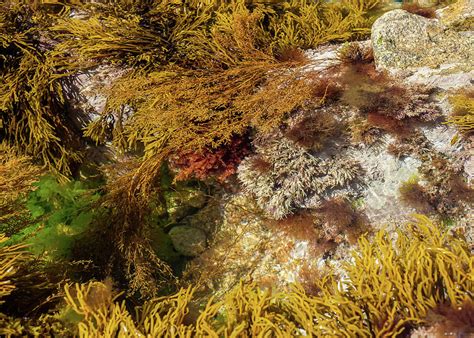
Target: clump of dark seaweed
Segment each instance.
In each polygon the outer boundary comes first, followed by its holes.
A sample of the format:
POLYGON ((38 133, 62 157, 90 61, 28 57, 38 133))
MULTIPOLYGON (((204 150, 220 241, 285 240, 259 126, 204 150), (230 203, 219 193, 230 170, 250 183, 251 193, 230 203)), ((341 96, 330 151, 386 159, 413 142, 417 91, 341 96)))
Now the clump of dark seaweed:
POLYGON ((408 136, 410 132, 410 128, 406 121, 400 120, 384 114, 370 112, 367 115, 367 124, 372 127, 382 130, 393 135, 398 135, 396 136, 404 137, 408 136))
POLYGON ((466 181, 462 174, 462 169, 455 165, 443 155, 433 150, 425 136, 420 133, 415 133, 413 138, 399 140, 393 144, 389 149, 396 156, 400 156, 411 155, 417 157, 422 161, 419 170, 423 183, 421 186, 419 179, 414 178, 402 184, 400 188, 401 199, 405 203, 412 206, 420 212, 428 213, 432 212, 436 212, 442 215, 451 216, 458 214, 465 209, 466 204, 472 203, 474 196, 474 190, 466 181))
POLYGON ((429 19, 433 19, 436 18, 436 12, 434 8, 428 7, 423 7, 419 5, 416 3, 404 3, 401 8, 406 11, 410 13, 422 16, 429 19))
POLYGON ((403 139, 413 134, 417 122, 432 121, 441 116, 441 109, 431 100, 435 89, 425 86, 401 84, 398 79, 391 77, 386 72, 376 70, 370 48, 359 43, 352 43, 341 48, 339 52, 340 66, 340 73, 337 77, 344 90, 343 94, 340 98, 340 102, 356 110, 359 116, 353 116, 349 124, 349 129, 353 142, 371 144, 378 139, 381 131, 389 133, 403 139))
POLYGON ((321 204, 316 210, 318 219, 324 232, 324 239, 339 242, 343 239, 348 241, 350 243, 356 243, 357 239, 365 232, 369 231, 369 226, 368 221, 364 215, 356 210, 346 198, 340 197, 336 197, 323 201, 321 204))
POLYGON ((413 86, 409 87, 403 87, 397 84, 387 84, 374 93, 367 93, 367 102, 360 107, 362 113, 376 113, 391 117, 397 120, 402 120, 416 117, 424 121, 430 121, 435 119, 440 116, 440 110, 435 104, 431 102, 430 96, 433 89, 413 86))
POLYGON ((81 161, 81 151, 82 145, 80 128, 84 127, 86 122, 79 114, 73 114, 70 108, 74 86, 70 73, 64 69, 64 61, 61 57, 61 53, 53 51, 55 42, 47 28, 55 24, 54 13, 62 15, 54 5, 40 4, 35 8, 26 3, 7 1, 0 4, 0 93, 0 139, 7 142, 27 154, 45 163, 50 171, 68 176, 72 174, 75 164, 81 161))
POLYGON ((438 155, 426 160, 425 159, 419 169, 420 172, 428 182, 429 191, 432 197, 432 204, 435 208, 437 212, 443 215, 454 215, 463 210, 466 203, 471 203, 474 199, 474 190, 467 183, 465 179, 462 175, 461 170, 455 166, 442 155, 438 155))
POLYGON ((427 320, 428 324, 431 323, 434 330, 429 332, 435 333, 437 336, 456 335, 460 335, 460 336, 472 334, 474 327, 474 302, 471 298, 458 305, 459 306, 454 306, 451 304, 439 304, 427 314, 427 320))
POLYGON ((348 127, 351 143, 356 145, 361 144, 365 144, 369 145, 373 144, 381 138, 382 134, 382 130, 368 123, 367 119, 359 116, 353 118, 348 125, 348 127))
POLYGON ((371 64, 374 60, 373 49, 369 46, 356 42, 347 43, 341 47, 338 51, 338 58, 344 65, 349 66, 364 64, 371 64))
POLYGON ((401 201, 407 205, 414 207, 418 212, 425 213, 429 213, 433 211, 433 207, 431 205, 431 197, 428 193, 426 188, 420 185, 417 178, 414 178, 402 183, 399 189, 401 201))
POLYGON ((355 244, 360 236, 364 233, 369 232, 369 222, 362 212, 356 210, 346 198, 340 196, 324 200, 320 204, 318 208, 297 210, 296 212, 281 219, 275 220, 269 219, 265 221, 266 226, 275 231, 282 232, 289 237, 301 241, 307 241, 312 255, 319 256, 330 253, 341 243, 346 243, 355 244))
POLYGON ((0 145, 0 217, 1 231, 10 236, 25 226, 28 222, 28 213, 25 204, 27 193, 33 190, 32 183, 38 180, 40 175, 44 171, 39 167, 31 162, 31 158, 19 154, 10 146, 3 142, 0 145))
POLYGON ((334 111, 326 108, 315 111, 314 113, 306 114, 296 122, 291 125, 285 132, 285 137, 302 147, 315 150, 321 150, 328 141, 334 138, 341 133, 341 129, 342 122, 337 120, 334 111))

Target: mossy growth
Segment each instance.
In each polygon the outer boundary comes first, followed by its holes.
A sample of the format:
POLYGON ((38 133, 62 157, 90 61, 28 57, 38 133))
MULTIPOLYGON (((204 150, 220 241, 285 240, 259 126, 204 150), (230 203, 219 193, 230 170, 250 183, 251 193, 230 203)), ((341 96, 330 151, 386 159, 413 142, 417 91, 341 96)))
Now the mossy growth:
POLYGON ((10 239, 11 243, 24 242, 30 244, 28 250, 50 261, 71 258, 71 251, 74 241, 78 239, 80 234, 87 230, 94 218, 93 204, 99 199, 99 195, 94 189, 88 188, 84 183, 77 181, 66 183, 60 183, 52 176, 43 176, 39 181, 32 184, 34 191, 30 192, 25 203, 29 218, 27 226, 13 234, 10 239))

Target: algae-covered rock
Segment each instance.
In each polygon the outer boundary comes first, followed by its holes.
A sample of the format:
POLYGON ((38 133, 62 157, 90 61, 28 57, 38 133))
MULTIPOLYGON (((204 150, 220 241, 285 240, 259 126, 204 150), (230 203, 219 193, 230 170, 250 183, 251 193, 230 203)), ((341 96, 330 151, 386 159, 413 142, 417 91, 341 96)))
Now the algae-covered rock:
POLYGON ((448 29, 437 20, 425 18, 400 9, 396 9, 385 14, 376 20, 373 25, 371 37, 376 65, 380 69, 401 69, 426 66, 435 67, 447 63, 454 63, 467 68, 472 67, 474 58, 474 37, 463 35, 453 30, 448 29))
POLYGON ((206 234, 200 229, 188 226, 175 226, 170 230, 169 235, 174 247, 181 255, 193 257, 198 255, 204 251, 206 247, 206 234))
POLYGON ((165 193, 165 197, 166 201, 167 209, 169 216, 172 220, 177 221, 187 216, 191 213, 197 209, 201 208, 205 205, 206 201, 206 196, 204 192, 200 190, 192 188, 185 188, 165 193))
POLYGON ((222 222, 223 215, 222 214, 222 210, 221 201, 217 199, 213 199, 207 203, 205 207, 202 208, 197 212, 186 219, 186 223, 191 226, 202 230, 208 234, 214 233, 216 229, 222 222))
POLYGON ((456 30, 472 30, 474 27, 474 0, 459 0, 451 5, 444 8, 438 10, 437 14, 443 24, 452 28, 456 30))

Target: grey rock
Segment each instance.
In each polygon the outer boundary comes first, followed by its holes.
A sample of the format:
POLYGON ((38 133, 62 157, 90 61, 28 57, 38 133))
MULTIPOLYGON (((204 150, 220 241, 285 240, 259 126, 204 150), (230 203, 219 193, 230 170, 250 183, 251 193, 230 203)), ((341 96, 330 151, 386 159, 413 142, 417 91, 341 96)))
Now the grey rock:
POLYGON ((365 212, 371 223, 376 227, 388 224, 394 224, 403 223, 403 215, 409 215, 415 211, 410 208, 406 207, 398 201, 399 195, 399 186, 403 182, 418 174, 418 167, 422 164, 418 159, 410 157, 400 160, 387 153, 387 145, 393 141, 392 137, 387 136, 382 139, 384 147, 379 149, 374 147, 352 149, 352 156, 361 159, 360 163, 366 175, 363 177, 365 188, 362 192, 362 196, 365 208, 365 212))
POLYGON ((474 66, 474 38, 449 29, 442 25, 438 20, 425 18, 400 9, 396 9, 385 14, 377 19, 373 25, 371 37, 377 69, 404 69, 412 67, 420 67, 424 66, 437 67, 445 63, 454 63, 468 71, 474 66))
POLYGON ((474 69, 469 71, 464 67, 459 67, 455 64, 444 64, 439 67, 434 69, 429 67, 421 67, 414 69, 410 72, 399 71, 390 71, 391 75, 399 76, 405 79, 406 82, 416 85, 424 85, 439 88, 443 90, 455 90, 468 87, 471 87, 474 82, 474 69))
POLYGON ((185 256, 193 257, 197 256, 203 252, 206 248, 206 234, 201 230, 193 227, 187 226, 175 226, 170 230, 169 235, 173 244, 174 248, 181 254, 185 256))

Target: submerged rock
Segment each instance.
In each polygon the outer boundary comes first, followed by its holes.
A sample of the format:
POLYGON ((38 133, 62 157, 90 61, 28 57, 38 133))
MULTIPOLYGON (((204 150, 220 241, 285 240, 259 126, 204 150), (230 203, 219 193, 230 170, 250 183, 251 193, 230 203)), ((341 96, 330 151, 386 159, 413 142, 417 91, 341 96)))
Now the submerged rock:
POLYGON ((464 35, 456 31, 448 29, 437 20, 425 18, 400 9, 396 9, 385 14, 374 22, 371 37, 377 68, 387 70, 426 66, 435 67, 448 63, 456 63, 458 67, 464 67, 466 71, 472 70, 474 59, 474 38, 468 35, 464 35))
POLYGON ((197 209, 202 208, 205 204, 207 199, 205 193, 201 190, 190 188, 185 188, 165 193, 165 198, 167 207, 167 211, 171 220, 178 221, 182 219, 192 213, 197 209))
POLYGON ((169 235, 173 244, 174 248, 181 254, 185 256, 195 257, 202 253, 206 248, 206 234, 200 229, 188 226, 175 226, 170 230, 169 235))

